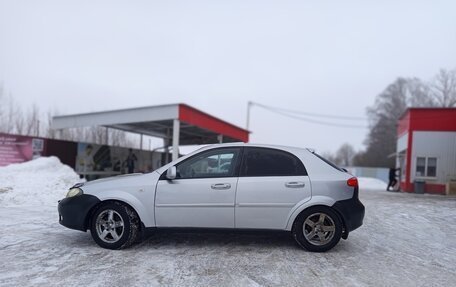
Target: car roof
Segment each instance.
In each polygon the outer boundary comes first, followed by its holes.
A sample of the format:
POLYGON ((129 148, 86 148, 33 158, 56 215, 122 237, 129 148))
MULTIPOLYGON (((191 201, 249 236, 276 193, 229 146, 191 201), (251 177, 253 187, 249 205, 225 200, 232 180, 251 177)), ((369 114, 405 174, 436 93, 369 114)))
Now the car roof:
POLYGON ((232 147, 230 146, 237 147, 254 147, 273 148, 287 150, 307 150, 313 152, 313 149, 301 147, 286 146, 282 145, 262 144, 250 143, 237 142, 233 143, 227 143, 213 144, 207 145, 201 148, 202 149, 208 149, 222 147, 232 147))

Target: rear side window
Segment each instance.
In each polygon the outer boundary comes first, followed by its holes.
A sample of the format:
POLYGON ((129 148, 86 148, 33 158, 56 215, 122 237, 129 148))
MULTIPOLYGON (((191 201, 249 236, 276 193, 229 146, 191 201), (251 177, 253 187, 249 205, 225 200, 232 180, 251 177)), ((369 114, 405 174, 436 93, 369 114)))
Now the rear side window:
POLYGON ((280 150, 265 148, 245 148, 244 151, 243 159, 240 176, 250 177, 261 176, 292 176, 307 175, 306 169, 301 161, 297 157, 290 153, 280 150))

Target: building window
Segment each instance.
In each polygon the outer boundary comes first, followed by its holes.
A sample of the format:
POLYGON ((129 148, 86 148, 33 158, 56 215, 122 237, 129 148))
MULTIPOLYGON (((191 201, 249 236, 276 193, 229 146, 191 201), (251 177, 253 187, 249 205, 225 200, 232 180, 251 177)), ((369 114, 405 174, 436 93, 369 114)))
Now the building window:
POLYGON ((426 173, 428 177, 436 177, 436 175, 437 159, 434 157, 430 157, 428 158, 427 159, 427 173, 426 173))
POLYGON ((436 177, 437 159, 436 157, 417 157, 416 162, 416 176, 419 177, 436 177))

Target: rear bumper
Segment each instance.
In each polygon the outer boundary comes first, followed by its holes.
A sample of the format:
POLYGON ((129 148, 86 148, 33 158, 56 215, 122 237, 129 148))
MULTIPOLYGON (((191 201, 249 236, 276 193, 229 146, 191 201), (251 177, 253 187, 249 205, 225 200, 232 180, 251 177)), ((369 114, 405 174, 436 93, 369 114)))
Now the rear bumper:
POLYGON ((88 230, 87 221, 88 215, 92 208, 100 202, 98 198, 92 195, 84 194, 83 195, 62 199, 58 204, 59 223, 64 226, 73 229, 84 231, 88 230))
POLYGON ((365 207, 360 201, 358 197, 354 197, 347 200, 337 201, 333 206, 334 209, 339 212, 342 217, 347 232, 350 232, 360 227, 363 223, 365 212, 365 207))

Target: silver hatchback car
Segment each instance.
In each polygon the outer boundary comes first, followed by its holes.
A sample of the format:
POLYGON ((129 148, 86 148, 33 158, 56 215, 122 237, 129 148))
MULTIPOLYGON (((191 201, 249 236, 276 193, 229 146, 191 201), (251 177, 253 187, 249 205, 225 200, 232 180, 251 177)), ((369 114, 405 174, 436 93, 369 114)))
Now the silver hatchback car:
POLYGON ((365 209, 358 197, 358 183, 356 178, 321 157, 310 149, 278 146, 234 143, 207 146, 147 174, 134 174, 93 181, 73 186, 63 200, 58 203, 59 222, 66 227, 83 231, 90 230, 93 238, 101 247, 112 249, 123 249, 158 228, 197 228, 279 230, 289 230, 299 245, 310 251, 322 252, 333 248, 341 238, 347 239, 349 233, 362 225, 365 209))

